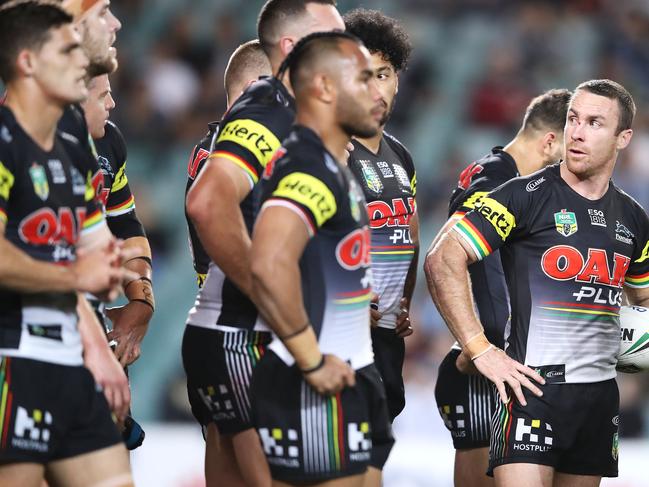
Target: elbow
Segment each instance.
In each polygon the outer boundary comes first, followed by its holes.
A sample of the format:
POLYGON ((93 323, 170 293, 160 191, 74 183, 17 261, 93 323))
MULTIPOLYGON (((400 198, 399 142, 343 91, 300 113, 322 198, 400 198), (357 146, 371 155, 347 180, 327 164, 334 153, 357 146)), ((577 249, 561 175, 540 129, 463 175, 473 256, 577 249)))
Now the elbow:
POLYGON ((436 247, 427 254, 424 260, 423 268, 426 278, 428 282, 433 282, 438 269, 439 269, 442 262, 441 256, 439 251, 439 247, 436 247))
POLYGON ((209 203, 208 198, 204 197, 201 194, 198 187, 192 187, 188 193, 185 201, 187 214, 194 224, 198 226, 206 219, 208 215, 209 203))

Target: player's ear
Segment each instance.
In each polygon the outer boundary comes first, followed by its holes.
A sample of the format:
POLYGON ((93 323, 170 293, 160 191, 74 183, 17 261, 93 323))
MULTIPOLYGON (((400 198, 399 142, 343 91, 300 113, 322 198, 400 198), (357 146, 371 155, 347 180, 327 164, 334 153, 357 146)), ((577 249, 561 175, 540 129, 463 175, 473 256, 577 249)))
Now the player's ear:
POLYGON ((314 87, 317 91, 317 97, 322 101, 328 104, 333 103, 335 99, 335 88, 334 81, 331 77, 324 73, 320 73, 314 77, 313 82, 314 87))
POLYGON ((633 129, 622 130, 617 136, 616 147, 617 150, 622 150, 626 148, 630 142, 633 134, 633 129))
POLYGON ((16 64, 15 66, 18 74, 22 76, 28 77, 32 76, 35 70, 35 56, 33 51, 26 49, 22 49, 19 53, 16 58, 16 64))
POLYGON ((557 135, 554 132, 550 131, 546 132, 542 139, 542 151, 544 155, 552 155, 556 148, 556 144, 559 143, 557 135))
POLYGON ((294 37, 290 36, 284 36, 280 38, 278 44, 283 58, 287 56, 293 49, 297 41, 294 37))

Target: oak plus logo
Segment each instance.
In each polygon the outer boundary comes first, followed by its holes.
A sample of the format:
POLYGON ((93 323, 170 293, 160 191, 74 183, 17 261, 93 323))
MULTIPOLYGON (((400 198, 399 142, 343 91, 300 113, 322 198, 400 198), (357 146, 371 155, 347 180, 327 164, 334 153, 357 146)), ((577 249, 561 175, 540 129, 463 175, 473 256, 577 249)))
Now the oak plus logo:
POLYGON ((553 440, 553 431, 551 425, 538 419, 532 419, 528 425, 524 418, 517 418, 515 434, 515 442, 512 449, 519 451, 538 452, 546 452, 552 450, 553 440))
POLYGON ((49 411, 42 411, 38 409, 34 409, 31 414, 24 408, 18 405, 14 428, 14 435, 11 441, 13 447, 22 450, 45 452, 49 451, 50 428, 53 423, 53 417, 49 411))
POLYGON ((299 461, 300 451, 298 441, 298 434, 296 430, 292 429, 283 430, 279 428, 259 428, 259 434, 263 448, 269 463, 275 465, 292 468, 297 468, 301 465, 299 461))

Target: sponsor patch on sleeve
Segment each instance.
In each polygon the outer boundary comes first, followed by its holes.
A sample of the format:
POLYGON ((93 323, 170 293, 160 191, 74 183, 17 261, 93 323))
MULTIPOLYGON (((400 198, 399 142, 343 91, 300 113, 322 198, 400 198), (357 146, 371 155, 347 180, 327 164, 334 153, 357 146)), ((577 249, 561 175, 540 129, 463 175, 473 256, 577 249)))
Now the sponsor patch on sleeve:
POLYGON ((478 191, 474 193, 471 196, 465 200, 462 206, 463 208, 474 209, 477 203, 479 203, 482 198, 489 193, 485 191, 478 191))
POLYGON ((272 158, 274 153, 280 146, 280 142, 274 134, 265 126, 256 121, 249 119, 239 119, 230 122, 224 126, 220 132, 216 143, 216 147, 221 142, 227 141, 234 142, 252 153, 262 167, 265 167, 272 158))
POLYGON ((113 184, 111 188, 111 193, 115 193, 120 190, 124 188, 128 183, 127 175, 125 171, 126 167, 126 162, 120 168, 115 177, 113 184))
POLYGON ((288 199, 296 202, 304 206, 310 210, 315 220, 316 226, 320 227, 328 220, 335 215, 337 208, 336 200, 330 189, 319 179, 311 175, 300 172, 295 172, 284 177, 279 183, 273 194, 274 197, 279 197, 288 199))
POLYGON ((641 263, 649 259, 649 240, 645 245, 640 256, 637 260, 633 261, 636 263, 641 263))
POLYGON ((14 176, 4 165, 0 160, 0 195, 3 199, 8 200, 9 198, 10 191, 13 186, 14 182, 14 176))
POLYGON ((491 224, 503 241, 507 239, 513 229, 516 225, 516 221, 514 215, 503 205, 495 199, 485 196, 480 201, 475 203, 475 211, 479 213, 491 224))

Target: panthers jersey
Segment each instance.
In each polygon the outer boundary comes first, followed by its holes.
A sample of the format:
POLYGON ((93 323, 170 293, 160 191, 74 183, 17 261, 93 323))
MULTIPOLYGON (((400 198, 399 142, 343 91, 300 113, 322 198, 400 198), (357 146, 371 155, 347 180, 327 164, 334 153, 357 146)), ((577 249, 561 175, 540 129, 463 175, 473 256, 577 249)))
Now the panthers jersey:
MULTIPOLYGON (((208 124, 208 131, 201 141, 194 148, 190 156, 187 171, 188 176, 185 193, 185 199, 195 180, 198 175, 203 168, 210 154, 210 149, 218 132, 219 122, 213 122, 208 124)), ((203 287, 207 274, 210 262, 210 259, 201 242, 192 221, 188 215, 185 206, 185 214, 189 235, 189 246, 195 271, 197 275, 197 280, 199 288, 203 287)))
POLYGON ((640 205, 610 182, 607 192, 599 200, 589 200, 576 193, 560 175, 560 164, 555 164, 528 177, 515 178, 479 200, 471 211, 453 227, 481 260, 499 247, 509 290, 512 311, 511 326, 506 332, 507 353, 515 359, 539 371, 549 383, 588 383, 614 378, 620 337, 619 313, 623 286, 649 287, 649 219, 640 205))
MULTIPOLYGON (((288 133, 295 116, 294 101, 280 80, 270 77, 262 77, 246 89, 230 108, 221 122, 219 130, 209 158, 225 158, 240 168, 248 178, 251 190, 240 206, 247 229, 250 234, 259 208, 261 189, 258 183, 267 165, 288 133)), ((208 273, 203 287, 198 294, 194 307, 190 311, 187 323, 196 326, 211 328, 223 326, 249 330, 255 329, 262 330, 268 329, 260 318, 254 305, 214 263, 210 263, 208 273)))
MULTIPOLYGON (((504 348, 504 330, 510 314, 509 303, 505 279, 499 252, 495 251, 487 258, 475 263, 468 268, 471 277, 472 293, 479 317, 489 341, 500 348, 504 348)), ((518 176, 517 166, 513 158, 500 147, 494 147, 489 154, 471 164, 460 174, 458 185, 453 192, 449 204, 449 217, 461 217, 474 208, 476 201, 494 189, 511 179, 518 176)))
MULTIPOLYGON (((338 164, 325 148, 318 136, 308 128, 299 125, 294 127, 279 153, 279 157, 264 191, 262 211, 267 207, 280 206, 292 210, 302 219, 311 237, 300 259, 301 283, 303 302, 323 353, 334 354, 343 360, 349 361, 355 370, 373 363, 373 354, 371 346, 369 304, 372 291, 369 250, 370 234, 362 191, 348 168, 338 164)), ((293 359, 280 340, 276 338, 269 347, 288 365, 292 365, 293 359)))
POLYGON ((406 148, 391 135, 384 133, 378 152, 374 154, 357 140, 353 140, 354 149, 351 153, 348 163, 352 172, 362 187, 367 203, 371 232, 371 253, 374 292, 379 296, 379 311, 383 314, 377 326, 396 329, 396 321, 400 311, 400 301, 404 294, 404 285, 415 254, 415 247, 410 237, 409 222, 415 212, 416 174, 412 159, 406 148))
MULTIPOLYGON (((75 260, 75 247, 81 234, 91 232, 99 228, 104 220, 102 212, 95 199, 90 179, 78 168, 90 166, 92 162, 84 159, 90 157, 81 147, 75 137, 57 131, 53 149, 47 152, 40 148, 20 126, 8 108, 0 106, 0 219, 6 227, 4 238, 34 259, 65 265, 75 260)), ((22 293, 0 288, 0 355, 21 357, 66 365, 82 365, 82 346, 77 326, 76 293, 22 293)))
POLYGON ((117 237, 123 239, 134 237, 145 237, 145 232, 135 213, 135 200, 130 188, 126 172, 127 151, 124 137, 116 125, 109 120, 105 126, 105 135, 100 139, 94 139, 97 159, 103 175, 103 188, 98 196, 105 209, 106 220, 110 230, 117 237))

